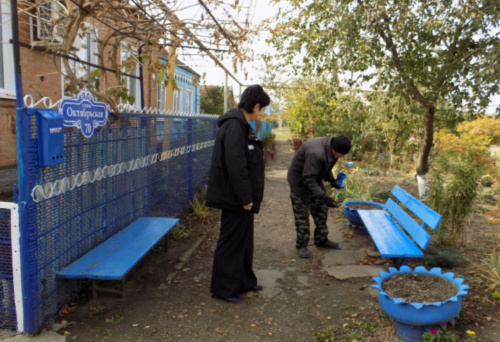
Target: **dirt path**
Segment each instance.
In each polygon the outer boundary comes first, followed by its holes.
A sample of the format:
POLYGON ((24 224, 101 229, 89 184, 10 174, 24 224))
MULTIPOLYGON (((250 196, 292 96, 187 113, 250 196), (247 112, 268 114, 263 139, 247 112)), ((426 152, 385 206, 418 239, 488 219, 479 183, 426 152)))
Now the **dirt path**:
POLYGON ((299 259, 296 254, 294 225, 286 179, 286 171, 293 155, 287 142, 278 142, 276 159, 270 162, 266 177, 265 199, 260 214, 256 215, 254 269, 264 290, 258 294, 248 293, 241 304, 230 304, 211 298, 209 291, 213 253, 218 233, 218 222, 198 227, 189 239, 172 241, 168 254, 160 250, 153 251, 129 277, 127 284, 127 298, 123 300, 103 293, 97 300, 89 299, 87 291, 64 309, 62 319, 74 323, 65 329, 75 341, 316 341, 395 341, 392 324, 382 313, 378 305, 377 294, 371 287, 370 273, 382 266, 362 267, 358 261, 366 256, 365 249, 372 244, 367 236, 347 237, 347 228, 339 211, 331 211, 328 223, 331 239, 340 242, 342 250, 330 251, 309 247, 312 259, 299 259), (365 277, 338 280, 331 275, 343 274, 347 270, 354 271, 356 277, 366 271, 365 277), (194 253, 187 257, 190 246, 196 246, 194 253))

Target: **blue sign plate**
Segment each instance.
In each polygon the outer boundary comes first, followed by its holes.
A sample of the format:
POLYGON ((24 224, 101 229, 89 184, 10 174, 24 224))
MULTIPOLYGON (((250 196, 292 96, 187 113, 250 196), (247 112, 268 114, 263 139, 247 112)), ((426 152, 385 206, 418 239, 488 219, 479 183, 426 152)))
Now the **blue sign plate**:
POLYGON ((97 127, 105 125, 108 119, 108 113, 105 102, 97 102, 87 88, 83 88, 78 96, 71 99, 63 99, 59 107, 59 110, 63 116, 63 125, 67 127, 76 127, 81 130, 82 134, 87 138, 91 137, 97 127))

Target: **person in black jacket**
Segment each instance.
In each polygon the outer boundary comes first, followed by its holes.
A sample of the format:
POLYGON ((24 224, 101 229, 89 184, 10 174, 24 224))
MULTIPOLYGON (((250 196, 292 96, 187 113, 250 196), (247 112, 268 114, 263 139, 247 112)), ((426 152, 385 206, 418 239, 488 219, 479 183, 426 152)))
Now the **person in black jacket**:
POLYGON ((242 301, 239 293, 249 291, 258 291, 262 290, 253 271, 253 238, 254 214, 259 212, 264 190, 264 170, 263 147, 248 122, 257 120, 263 115, 265 108, 270 102, 270 98, 260 85, 254 85, 249 87, 243 92, 237 108, 230 110, 218 119, 218 128, 211 163, 207 188, 207 206, 222 209, 220 233, 214 256, 211 286, 212 297, 235 303, 242 301))
POLYGON ((333 199, 326 194, 323 181, 328 181, 334 188, 340 188, 331 170, 339 159, 349 152, 351 148, 351 143, 348 137, 344 135, 333 137, 321 137, 308 140, 299 148, 288 170, 287 179, 291 190, 290 194, 294 216, 297 236, 296 245, 299 257, 306 258, 310 257, 307 247, 310 237, 309 213, 313 218, 316 227, 314 233, 314 242, 316 246, 326 248, 338 248, 338 243, 327 239, 328 229, 326 224, 329 207, 334 208, 338 206, 333 199))

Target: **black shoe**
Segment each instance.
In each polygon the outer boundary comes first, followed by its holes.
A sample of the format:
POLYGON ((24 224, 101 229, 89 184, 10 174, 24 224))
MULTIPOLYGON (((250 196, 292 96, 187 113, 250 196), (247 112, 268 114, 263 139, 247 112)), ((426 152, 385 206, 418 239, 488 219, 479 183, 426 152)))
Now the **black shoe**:
POLYGON ((335 249, 339 248, 339 244, 336 242, 328 240, 324 241, 326 242, 320 244, 316 244, 316 246, 322 248, 335 249))
POLYGON ((256 285, 256 286, 246 289, 238 291, 241 293, 244 293, 252 291, 253 292, 259 292, 263 290, 263 287, 260 285, 256 285))
POLYGON ((227 302, 236 304, 241 302, 242 300, 242 298, 237 295, 233 295, 229 297, 226 298, 222 297, 216 296, 212 294, 212 297, 218 299, 223 300, 227 302))
POLYGON ((310 258, 310 255, 307 249, 307 247, 300 247, 298 248, 297 249, 297 250, 299 257, 304 258, 310 258))

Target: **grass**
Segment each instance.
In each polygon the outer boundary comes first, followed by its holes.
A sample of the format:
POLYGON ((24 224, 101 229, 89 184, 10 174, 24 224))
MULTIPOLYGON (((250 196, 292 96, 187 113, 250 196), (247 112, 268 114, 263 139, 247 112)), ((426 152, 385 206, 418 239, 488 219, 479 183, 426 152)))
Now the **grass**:
POLYGON ((273 134, 275 134, 276 135, 275 140, 278 141, 287 141, 291 139, 292 137, 291 133, 289 129, 290 128, 285 128, 279 129, 275 128, 277 129, 273 129, 273 134))

